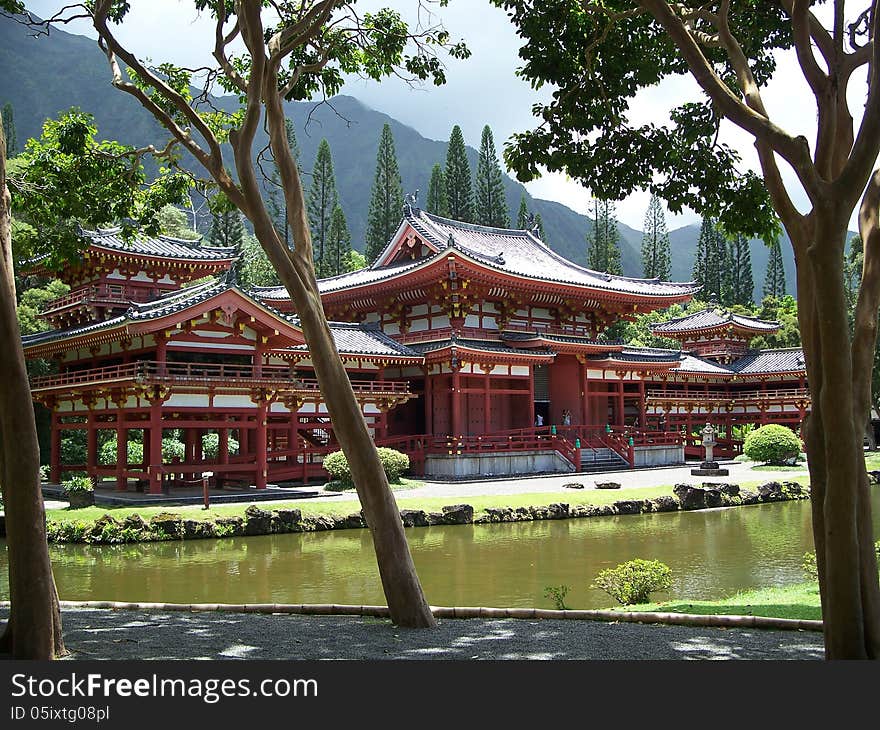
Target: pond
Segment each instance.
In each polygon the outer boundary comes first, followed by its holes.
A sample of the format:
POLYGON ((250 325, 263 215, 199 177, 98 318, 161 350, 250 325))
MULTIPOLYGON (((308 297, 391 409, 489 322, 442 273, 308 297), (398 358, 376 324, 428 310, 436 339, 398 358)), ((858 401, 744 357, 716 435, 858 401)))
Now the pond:
MULTIPOLYGON (((580 608, 603 608, 613 603, 605 593, 588 587, 598 571, 635 557, 660 560, 670 565, 675 579, 671 590, 657 599, 703 599, 724 597, 744 589, 803 582, 801 563, 804 552, 812 549, 809 501, 703 511, 492 525, 415 528, 406 531, 428 600, 437 606, 551 606, 543 596, 545 585, 570 585, 568 604, 580 608)), ((242 538, 137 544, 118 546, 53 545, 51 551, 59 593, 63 599, 164 602, 384 604, 368 529, 242 538)), ((0 554, 0 597, 8 598, 5 549, 0 554)), ((874 490, 875 533, 880 533, 880 490, 874 490)))

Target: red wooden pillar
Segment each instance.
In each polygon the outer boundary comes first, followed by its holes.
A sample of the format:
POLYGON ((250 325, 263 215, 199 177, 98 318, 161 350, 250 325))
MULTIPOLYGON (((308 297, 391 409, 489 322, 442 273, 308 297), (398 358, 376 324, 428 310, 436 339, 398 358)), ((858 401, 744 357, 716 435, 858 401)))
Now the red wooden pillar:
POLYGON ((229 430, 225 428, 218 429, 218 463, 223 464, 229 464, 229 430))
POLYGON ((238 422, 240 423, 239 430, 239 441, 240 447, 239 452, 242 456, 250 453, 249 432, 248 424, 245 418, 238 422))
POLYGON ((159 374, 165 374, 165 366, 167 358, 167 340, 162 332, 155 335, 156 343, 156 359, 158 363, 158 370, 159 374))
POLYGON ((579 364, 580 370, 581 392, 581 408, 582 412, 581 417, 581 423, 587 426, 590 422, 590 418, 589 397, 590 399, 588 376, 586 363, 582 362, 579 364))
POLYGON ((425 411, 425 433, 429 435, 433 435, 433 380, 429 371, 426 370, 425 374, 424 385, 425 411))
POLYGON ((534 369, 534 365, 529 365, 529 387, 528 400, 529 398, 528 406, 529 420, 528 427, 531 427, 535 425, 535 392, 534 369))
POLYGON ((622 377, 618 379, 617 390, 617 411, 615 421, 615 425, 621 427, 625 426, 624 413, 624 381, 622 377))
POLYGON ((149 469, 149 494, 162 494, 162 475, 160 471, 162 464, 162 438, 161 405, 160 401, 151 402, 150 409, 149 434, 149 456, 150 460, 149 469))
POLYGON ((639 428, 645 429, 647 426, 647 420, 646 397, 644 376, 641 376, 638 384, 639 388, 639 428))
POLYGON ((256 460, 256 483, 255 485, 257 489, 265 489, 267 485, 267 403, 263 400, 259 400, 257 410, 254 445, 256 460))
POLYGON ((491 407, 490 384, 490 378, 487 373, 484 378, 484 434, 487 434, 491 432, 491 407))
POLYGON ((60 455, 61 449, 61 420, 57 412, 53 410, 51 420, 50 462, 50 474, 49 481, 54 484, 59 484, 61 480, 61 459, 60 455))
POLYGON ((87 448, 86 457, 87 473, 91 476, 95 476, 95 470, 98 464, 97 443, 98 439, 97 426, 94 412, 90 410, 87 417, 87 448))
MULTIPOLYGON (((185 429, 184 438, 185 450, 184 463, 191 464, 196 461, 196 440, 199 432, 196 429, 190 427, 185 429)), ((184 478, 192 481, 195 477, 194 472, 188 470, 184 478)))
POLYGON ((122 411, 118 411, 117 416, 116 436, 117 438, 117 452, 116 456, 117 460, 116 473, 116 491, 125 491, 127 486, 127 477, 125 473, 127 470, 127 431, 122 424, 124 416, 122 411))
POLYGON ((460 374, 458 369, 454 369, 452 374, 451 405, 451 428, 453 436, 459 436, 464 435, 461 425, 461 397, 460 374))

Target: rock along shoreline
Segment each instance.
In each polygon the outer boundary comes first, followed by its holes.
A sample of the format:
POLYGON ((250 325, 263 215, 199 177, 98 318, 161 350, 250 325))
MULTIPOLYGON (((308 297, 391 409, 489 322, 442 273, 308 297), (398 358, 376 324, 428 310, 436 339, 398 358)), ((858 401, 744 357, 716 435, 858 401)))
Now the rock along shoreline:
MULTIPOLYGON (((48 542, 80 544, 113 544, 252 536, 347 529, 364 529, 367 525, 362 512, 341 516, 303 516, 300 509, 267 510, 251 504, 245 511, 245 515, 209 520, 184 519, 180 514, 168 512, 155 515, 148 521, 136 513, 118 521, 108 513, 93 521, 47 521, 48 542)), ((696 510, 808 499, 810 495, 809 488, 794 482, 772 481, 759 486, 756 490, 744 489, 735 484, 675 485, 672 494, 644 500, 620 500, 608 505, 579 505, 557 502, 542 506, 488 508, 475 519, 473 506, 466 504, 445 505, 440 512, 406 509, 400 510, 404 527, 424 527, 444 525, 492 524, 547 520, 572 519, 696 510)))

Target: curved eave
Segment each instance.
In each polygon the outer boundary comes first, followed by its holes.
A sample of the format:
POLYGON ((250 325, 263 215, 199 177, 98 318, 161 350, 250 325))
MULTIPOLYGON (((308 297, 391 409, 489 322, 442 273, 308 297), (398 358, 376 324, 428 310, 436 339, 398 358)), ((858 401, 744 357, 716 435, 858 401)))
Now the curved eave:
POLYGON ((468 345, 454 344, 456 345, 446 345, 438 349, 424 352, 425 363, 447 362, 453 355, 469 362, 471 361, 467 356, 477 356, 484 360, 490 360, 499 364, 514 364, 524 362, 542 364, 551 364, 555 357, 555 353, 543 352, 539 353, 526 350, 513 352, 490 349, 483 349, 468 345))
POLYGON ((677 361, 661 361, 653 360, 649 361, 629 360, 619 360, 612 358, 606 358, 604 359, 590 359, 587 364, 591 367, 598 367, 602 369, 629 370, 677 370, 681 363, 677 361))
POLYGON ((512 347, 527 349, 542 347, 551 349, 558 353, 571 354, 579 354, 617 352, 623 351, 624 345, 618 344, 575 342, 538 336, 530 339, 518 340, 507 340, 502 336, 502 342, 509 342, 512 347))
POLYGON ((123 251, 113 247, 93 243, 83 254, 83 260, 92 258, 91 251, 99 251, 102 255, 120 258, 131 258, 150 261, 183 265, 215 265, 230 264, 238 258, 234 255, 223 258, 213 258, 166 256, 134 251, 123 251))
MULTIPOLYGON (((391 355, 372 353, 363 353, 344 351, 338 351, 342 360, 368 362, 386 365, 422 365, 424 361, 424 356, 391 355)), ((278 349, 270 351, 272 355, 288 360, 294 360, 298 361, 310 359, 311 355, 309 350, 305 349, 288 348, 286 349, 278 349)))
POLYGON ((60 337, 31 345, 22 344, 25 358, 32 359, 50 356, 57 352, 89 347, 119 340, 131 334, 127 320, 103 329, 97 329, 89 332, 60 337))
POLYGON ((728 334, 733 332, 741 333, 746 337, 752 337, 775 332, 779 330, 779 327, 773 328, 749 328, 733 323, 720 324, 709 327, 705 327, 668 331, 660 329, 658 325, 650 326, 649 329, 655 335, 672 339, 686 339, 692 337, 703 335, 709 335, 728 334))

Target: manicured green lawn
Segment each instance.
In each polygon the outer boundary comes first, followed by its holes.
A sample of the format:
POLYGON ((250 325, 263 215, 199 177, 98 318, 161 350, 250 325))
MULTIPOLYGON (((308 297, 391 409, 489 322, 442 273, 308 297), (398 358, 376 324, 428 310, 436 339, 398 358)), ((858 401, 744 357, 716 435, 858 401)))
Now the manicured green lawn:
POLYGON ((645 604, 634 606, 615 606, 613 610, 642 611, 654 611, 697 614, 730 615, 749 615, 797 619, 818 620, 822 619, 818 583, 809 582, 789 586, 760 589, 742 592, 725 599, 700 601, 674 601, 645 604))
POLYGON ((866 468, 869 470, 880 470, 880 452, 870 452, 866 457, 866 468))
POLYGON ((751 467, 751 471, 785 472, 794 472, 803 471, 807 469, 806 463, 801 465, 791 466, 767 465, 756 465, 751 467))
MULTIPOLYGON (((619 500, 648 499, 672 494, 672 484, 654 487, 607 490, 583 489, 550 494, 542 492, 506 495, 447 497, 406 497, 398 493, 396 499, 400 509, 419 509, 429 512, 440 512, 443 506, 464 503, 472 505, 477 516, 488 508, 543 506, 556 502, 564 502, 573 507, 577 505, 607 505, 619 500)), ((46 510, 48 519, 56 521, 93 521, 106 513, 119 520, 136 513, 148 520, 154 515, 164 513, 180 514, 184 519, 215 519, 219 517, 243 516, 248 504, 226 504, 204 510, 200 505, 143 507, 91 507, 72 510, 66 508, 46 510)), ((343 516, 360 511, 360 504, 354 495, 337 498, 322 498, 277 502, 264 502, 259 505, 264 509, 271 510, 296 508, 301 510, 304 516, 336 515, 343 516)), ((743 488, 754 488, 766 480, 740 483, 743 488)), ((789 480, 804 484, 808 483, 807 477, 802 476, 789 480)))

